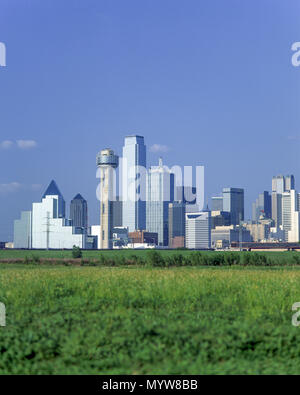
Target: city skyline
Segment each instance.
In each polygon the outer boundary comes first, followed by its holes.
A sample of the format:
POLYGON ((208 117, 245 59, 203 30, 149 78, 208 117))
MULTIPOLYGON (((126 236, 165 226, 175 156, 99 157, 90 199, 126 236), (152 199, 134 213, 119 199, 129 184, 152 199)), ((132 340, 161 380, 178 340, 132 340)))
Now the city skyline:
MULTIPOLYGON (((97 243, 99 249, 112 249, 114 245, 123 246, 126 238, 128 247, 130 243, 128 235, 140 231, 157 235, 158 246, 165 247, 183 243, 181 239, 172 239, 182 233, 182 219, 174 217, 175 211, 171 209, 170 202, 183 203, 186 211, 186 232, 185 245, 189 248, 207 248, 219 246, 226 248, 233 241, 273 241, 300 242, 300 194, 295 189, 295 175, 278 175, 272 177, 272 197, 266 190, 252 203, 252 221, 244 221, 244 189, 224 186, 222 197, 211 196, 211 208, 198 205, 199 191, 197 186, 196 203, 190 193, 196 189, 186 185, 186 172, 175 168, 171 169, 159 158, 158 166, 146 167, 146 149, 143 136, 126 136, 123 149, 122 168, 118 177, 116 171, 120 159, 111 148, 102 149, 96 156, 97 176, 100 180, 97 196, 100 204, 100 221, 88 224, 87 203, 79 193, 72 200, 70 206, 70 218, 66 214, 66 203, 55 181, 51 181, 43 195, 41 201, 32 203, 32 211, 22 211, 19 219, 14 221, 14 248, 72 248, 74 240, 82 248, 94 249, 97 243), (118 180, 122 180, 120 186, 121 197, 116 195, 118 180), (138 219, 145 213, 145 224, 138 219), (144 183, 146 191, 144 195, 141 190, 144 183), (144 205, 146 209, 144 213, 140 212, 144 205), (185 194, 185 189, 190 199, 185 194)), ((196 178, 202 178, 202 174, 195 171, 196 178)), ((202 185, 196 180, 196 185, 202 185)), ((200 195, 200 202, 204 202, 200 195)))
MULTIPOLYGON (((295 187, 295 179, 294 175, 273 175, 272 177, 270 190, 267 192, 274 193, 274 180, 283 178, 283 180, 288 179, 289 185, 293 188, 295 187), (290 180, 292 176, 292 182, 290 180)), ((48 186, 42 197, 43 198, 47 195, 61 194, 61 193, 55 181, 53 179, 48 186)), ((212 200, 217 198, 221 198, 221 196, 206 196, 207 206, 210 210, 213 210, 213 204, 212 200)), ((63 212, 65 217, 71 219, 71 213, 70 209, 67 215, 66 212, 66 203, 62 197, 63 204, 61 208, 61 212, 63 212)), ((242 191, 243 195, 243 202, 245 197, 243 189, 230 187, 223 187, 223 196, 222 200, 224 200, 224 191, 232 189, 235 190, 242 191)), ((252 203, 252 207, 246 207, 246 212, 248 212, 249 216, 245 217, 245 221, 251 220, 251 211, 253 207, 253 201, 252 203)), ((99 224, 99 218, 94 221, 91 218, 91 222, 87 225, 94 225, 94 226, 99 224)), ((158 167, 156 166, 151 166, 151 165, 145 168, 151 173, 151 169, 158 167)), ((144 137, 139 135, 138 136, 132 135, 130 137, 138 137, 144 140, 144 137)), ((24 208, 20 208, 19 214, 25 212, 24 208)), ((285 187, 278 184, 280 189, 281 187, 283 192, 285 187)), ((174 193, 176 196, 176 186, 174 183, 174 193)), ((287 181, 280 181, 281 183, 284 182, 285 183, 287 181)), ((74 198, 70 200, 71 204, 74 198)), ((148 145, 145 145, 146 150, 148 145)), ((242 216, 241 218, 243 221, 244 219, 242 216)), ((160 155, 160 161, 162 160, 160 155)), ((19 216, 15 217, 19 219, 19 216)), ((164 164, 167 166, 169 164, 164 164)), ((148 230, 146 226, 145 229, 148 230)), ((96 201, 99 203, 99 200, 96 201)), ((124 138, 128 138, 128 136, 124 138)), ((176 199, 173 201, 177 201, 176 199)), ((168 201, 167 204, 168 207, 168 201)))
POLYGON ((33 201, 38 201, 49 181, 54 178, 64 190, 65 199, 69 202, 77 190, 88 200, 91 222, 96 223, 99 213, 95 192, 96 184, 94 158, 98 150, 108 146, 113 148, 117 155, 121 155, 124 135, 142 134, 148 147, 147 157, 148 166, 155 165, 160 154, 169 165, 204 165, 206 177, 205 188, 206 202, 226 185, 245 189, 245 219, 251 218, 251 205, 264 190, 271 191, 270 179, 277 174, 294 174, 296 179, 300 179, 298 153, 300 145, 299 70, 291 64, 291 45, 300 38, 298 18, 300 7, 299 1, 291 1, 288 8, 282 1, 272 1, 272 13, 267 3, 256 0, 251 2, 217 1, 218 5, 191 0, 186 8, 177 0, 158 5, 131 0, 125 3, 117 0, 114 4, 94 2, 92 8, 66 2, 54 8, 35 3, 34 7, 24 2, 12 13, 11 2, 3 0, 0 18, 0 41, 5 42, 7 51, 6 67, 0 68, 0 116, 1 120, 0 155, 1 176, 0 181, 0 240, 13 240, 13 219, 18 218, 21 210, 29 210, 33 201))

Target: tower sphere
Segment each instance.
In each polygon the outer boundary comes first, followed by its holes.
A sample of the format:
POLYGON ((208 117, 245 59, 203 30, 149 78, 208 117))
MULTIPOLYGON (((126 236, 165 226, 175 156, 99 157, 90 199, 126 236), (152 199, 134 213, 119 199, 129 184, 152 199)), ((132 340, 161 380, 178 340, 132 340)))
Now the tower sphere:
POLYGON ((114 168, 118 167, 119 161, 119 157, 116 155, 115 155, 113 150, 109 149, 103 149, 105 150, 101 150, 97 155, 96 159, 96 163, 98 167, 105 166, 111 166, 114 168))

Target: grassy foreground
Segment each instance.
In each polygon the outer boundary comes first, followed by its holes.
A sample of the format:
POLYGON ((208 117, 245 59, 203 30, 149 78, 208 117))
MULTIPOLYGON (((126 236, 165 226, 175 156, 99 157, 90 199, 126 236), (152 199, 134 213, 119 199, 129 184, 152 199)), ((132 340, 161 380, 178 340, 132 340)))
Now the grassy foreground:
POLYGON ((7 305, 7 327, 0 327, 0 374, 31 374, 218 374, 253 373, 268 374, 300 374, 300 329, 291 326, 292 304, 300 300, 300 270, 296 268, 209 268, 124 268, 19 266, 1 264, 0 269, 0 301, 7 305))
MULTIPOLYGON (((67 259, 72 258, 72 250, 16 250, 12 249, 10 250, 0 250, 0 261, 4 259, 10 259, 37 258, 67 259)), ((107 258, 124 257, 129 257, 133 255, 144 258, 149 254, 149 250, 141 250, 123 249, 121 250, 101 250, 103 251, 95 250, 83 251, 82 255, 84 259, 97 259, 102 256, 107 258)), ((258 252, 252 251, 251 254, 258 254, 266 256, 279 261, 295 255, 300 257, 300 252, 276 251, 258 252)), ((183 256, 190 256, 198 253, 198 251, 186 250, 156 250, 164 257, 171 257, 180 254, 183 256)), ((213 253, 214 255, 223 254, 223 252, 201 251, 201 254, 211 256, 213 253)), ((235 252, 232 254, 243 255, 245 252, 235 252)), ((231 252, 225 252, 226 255, 231 252)))

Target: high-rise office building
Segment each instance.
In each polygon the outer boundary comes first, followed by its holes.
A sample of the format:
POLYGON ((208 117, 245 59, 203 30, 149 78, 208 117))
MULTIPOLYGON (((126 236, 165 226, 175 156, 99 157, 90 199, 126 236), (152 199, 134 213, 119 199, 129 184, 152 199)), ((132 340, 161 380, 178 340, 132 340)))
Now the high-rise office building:
POLYGON ((211 219, 209 210, 196 213, 186 213, 186 237, 185 244, 188 249, 207 249, 211 248, 211 219))
POLYGON ((77 228, 81 228, 85 233, 87 231, 88 223, 88 212, 87 201, 79 194, 77 194, 73 199, 70 204, 70 218, 72 221, 72 226, 77 228))
POLYGON ((271 201, 271 195, 266 191, 262 192, 264 193, 259 194, 258 198, 256 200, 252 205, 252 220, 257 222, 261 216, 262 215, 266 218, 271 218, 272 214, 272 209, 271 211, 272 206, 271 201))
POLYGON ((272 218, 274 222, 276 228, 279 228, 282 224, 282 193, 280 193, 272 192, 272 198, 271 196, 272 202, 272 218))
POLYGON ((293 175, 288 175, 286 176, 280 175, 276 176, 275 175, 272 179, 272 192, 275 192, 281 194, 284 192, 288 192, 291 190, 295 189, 295 180, 293 175))
POLYGON ((71 225, 70 221, 65 218, 65 201, 54 180, 52 181, 43 196, 41 202, 33 203, 32 208, 32 248, 37 249, 56 249, 71 248, 75 245, 81 248, 86 248, 86 237, 82 234, 76 234, 75 229, 71 225))
POLYGON ((144 230, 146 227, 146 203, 145 199, 146 195, 146 147, 144 143, 144 137, 135 135, 125 137, 125 142, 123 148, 123 156, 121 165, 123 210, 122 215, 123 218, 122 223, 123 227, 128 227, 130 233, 136 230, 144 230))
POLYGON ((231 225, 231 219, 230 212, 220 211, 211 211, 211 228, 213 229, 217 227, 218 226, 227 226, 231 225))
POLYGON ((290 191, 295 189, 295 180, 293 175, 289 175, 285 177, 285 191, 290 191))
POLYGON ((158 166, 154 166, 149 169, 147 176, 147 192, 146 197, 147 201, 146 210, 146 229, 150 232, 158 233, 158 242, 160 246, 167 246, 169 241, 168 238, 168 211, 169 203, 174 201, 174 174, 167 168, 163 166, 161 158, 158 166))
POLYGON ((231 224, 236 225, 240 223, 240 222, 244 220, 244 189, 238 188, 223 188, 223 211, 229 212, 230 214, 231 220, 231 224))
POLYGON ((211 211, 223 211, 223 197, 221 196, 216 196, 211 198, 211 211))
POLYGON ((291 225, 292 219, 291 220, 292 214, 292 210, 291 193, 289 192, 284 192, 282 195, 282 223, 283 229, 285 232, 285 240, 288 241, 288 233, 291 229, 291 225))
POLYGON ((179 248, 185 246, 185 209, 186 205, 182 202, 174 202, 169 204, 169 209, 168 220, 169 226, 168 231, 169 235, 169 248, 179 248))
POLYGON ((282 201, 282 195, 284 192, 288 192, 295 189, 295 180, 293 175, 283 176, 284 175, 280 175, 272 177, 272 209, 271 207, 272 214, 272 218, 275 223, 275 227, 279 228, 283 224, 282 201))
POLYGON ((114 194, 115 192, 115 187, 114 183, 115 179, 115 170, 118 165, 118 156, 114 154, 114 151, 110 149, 103 149, 97 156, 97 165, 100 170, 100 224, 101 228, 100 241, 100 249, 111 249, 113 246, 112 234, 113 224, 113 218, 112 207, 111 203, 115 198, 114 194))
POLYGON ((56 212, 57 218, 65 218, 65 201, 55 181, 53 180, 52 180, 46 190, 42 198, 43 199, 47 196, 58 196, 57 202, 58 206, 57 205, 56 212))
POLYGON ((31 249, 32 247, 32 230, 31 232, 32 224, 32 212, 30 211, 23 211, 21 214, 21 218, 17 220, 14 221, 14 248, 19 249, 31 249))
POLYGON ((122 215, 123 203, 120 199, 118 195, 115 200, 111 202, 112 207, 113 219, 113 228, 118 227, 122 227, 122 215))
POLYGON ((187 205, 195 205, 197 200, 196 195, 196 187, 186 186, 177 186, 176 189, 176 197, 174 194, 174 198, 176 201, 185 203, 187 205))
POLYGON ((280 175, 272 178, 272 192, 275 192, 281 194, 285 191, 285 183, 284 176, 280 175))
POLYGON ((15 248, 51 249, 71 249, 74 245, 80 248, 89 249, 96 248, 96 238, 88 235, 80 229, 72 226, 72 221, 65 218, 65 201, 55 182, 56 181, 52 181, 43 196, 41 202, 34 202, 32 205, 32 211, 22 212, 21 219, 14 222, 14 238, 15 248))
POLYGON ((297 209, 298 201, 298 195, 295 190, 291 190, 288 192, 284 192, 282 195, 282 226, 285 233, 285 241, 290 242, 299 242, 299 231, 300 233, 299 225, 300 213, 297 209))

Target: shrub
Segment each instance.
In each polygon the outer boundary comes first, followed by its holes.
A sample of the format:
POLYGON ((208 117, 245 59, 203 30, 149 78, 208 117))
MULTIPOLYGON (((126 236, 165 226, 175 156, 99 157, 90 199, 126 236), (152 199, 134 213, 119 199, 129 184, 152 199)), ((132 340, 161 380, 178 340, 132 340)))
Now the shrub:
POLYGON ((119 264, 120 262, 120 265, 124 264, 124 263, 128 265, 137 265, 141 266, 144 265, 144 260, 139 256, 135 255, 131 255, 130 257, 125 260, 121 258, 119 264))
POLYGON ((77 246, 74 245, 72 251, 72 257, 75 259, 81 258, 82 257, 82 253, 81 249, 77 246))
POLYGON ((39 264, 41 261, 39 257, 35 255, 33 255, 31 259, 34 264, 39 264))
POLYGON ((164 260, 162 256, 157 251, 153 250, 152 250, 147 253, 147 262, 150 266, 157 267, 163 267, 164 265, 164 260))
POLYGON ((293 255, 293 258, 294 264, 299 265, 300 263, 300 256, 298 255, 293 255))

